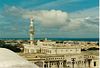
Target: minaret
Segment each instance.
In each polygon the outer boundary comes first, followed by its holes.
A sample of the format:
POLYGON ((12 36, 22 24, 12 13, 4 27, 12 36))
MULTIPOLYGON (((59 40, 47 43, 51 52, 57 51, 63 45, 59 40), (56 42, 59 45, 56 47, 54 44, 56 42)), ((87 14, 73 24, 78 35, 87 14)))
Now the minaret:
POLYGON ((30 37, 30 45, 34 45, 33 43, 34 37, 33 39, 34 34, 34 30, 33 23, 33 17, 30 17, 30 27, 29 31, 30 37))

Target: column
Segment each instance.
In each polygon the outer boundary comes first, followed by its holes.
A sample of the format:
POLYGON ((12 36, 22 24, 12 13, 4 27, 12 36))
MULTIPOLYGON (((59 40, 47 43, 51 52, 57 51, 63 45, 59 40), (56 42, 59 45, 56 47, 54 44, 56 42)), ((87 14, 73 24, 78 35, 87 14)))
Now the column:
POLYGON ((87 68, 87 59, 84 59, 85 68, 87 68))
POLYGON ((63 68, 63 60, 62 62, 62 68, 63 68))
POLYGON ((59 68, 63 68, 63 61, 59 61, 59 68))
POLYGON ((42 68, 44 68, 44 64, 45 64, 43 60, 42 63, 43 61, 42 68))
POLYGON ((48 68, 50 68, 50 62, 48 62, 48 68))

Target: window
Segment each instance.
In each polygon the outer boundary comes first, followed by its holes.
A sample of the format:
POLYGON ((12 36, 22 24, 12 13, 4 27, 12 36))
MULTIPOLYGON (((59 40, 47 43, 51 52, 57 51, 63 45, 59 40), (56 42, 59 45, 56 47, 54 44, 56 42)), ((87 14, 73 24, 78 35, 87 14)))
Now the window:
POLYGON ((96 62, 94 62, 94 66, 96 66, 96 62))

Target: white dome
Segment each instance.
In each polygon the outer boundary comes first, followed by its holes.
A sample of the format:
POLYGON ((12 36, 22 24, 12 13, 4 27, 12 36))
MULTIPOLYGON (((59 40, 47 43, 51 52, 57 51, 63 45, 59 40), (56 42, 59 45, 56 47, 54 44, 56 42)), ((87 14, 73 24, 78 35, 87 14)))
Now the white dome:
POLYGON ((10 50, 4 48, 0 48, 0 68, 40 68, 34 64, 31 63, 19 56, 17 54, 10 50))

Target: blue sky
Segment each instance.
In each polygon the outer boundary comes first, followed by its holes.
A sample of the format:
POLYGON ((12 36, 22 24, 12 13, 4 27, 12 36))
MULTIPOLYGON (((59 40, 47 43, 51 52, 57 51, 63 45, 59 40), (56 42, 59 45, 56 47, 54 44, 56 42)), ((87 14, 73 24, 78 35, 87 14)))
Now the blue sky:
POLYGON ((98 38, 99 28, 99 19, 98 14, 99 4, 98 0, 0 0, 0 38, 24 38, 29 37, 28 28, 29 30, 29 20, 30 16, 33 16, 34 18, 35 33, 35 37, 58 37, 75 38, 98 38))

